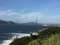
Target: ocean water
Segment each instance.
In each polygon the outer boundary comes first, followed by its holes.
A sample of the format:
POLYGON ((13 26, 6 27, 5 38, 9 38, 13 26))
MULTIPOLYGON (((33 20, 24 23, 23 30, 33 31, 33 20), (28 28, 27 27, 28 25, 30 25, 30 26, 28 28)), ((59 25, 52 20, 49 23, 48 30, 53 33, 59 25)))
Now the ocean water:
POLYGON ((31 35, 27 33, 37 31, 40 29, 40 26, 32 25, 17 25, 19 26, 15 25, 0 25, 0 45, 8 45, 16 38, 21 38, 25 36, 29 36, 31 35))
POLYGON ((30 34, 22 33, 2 33, 0 37, 1 41, 0 39, 0 45, 8 45, 12 42, 14 42, 12 41, 16 38, 21 38, 26 36, 30 36, 30 34))

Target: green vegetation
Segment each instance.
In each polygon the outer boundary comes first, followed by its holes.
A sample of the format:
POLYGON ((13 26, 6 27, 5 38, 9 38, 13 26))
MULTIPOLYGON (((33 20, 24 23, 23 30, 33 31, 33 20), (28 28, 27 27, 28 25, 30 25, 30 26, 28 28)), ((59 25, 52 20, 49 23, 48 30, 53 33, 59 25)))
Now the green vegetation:
POLYGON ((42 44, 43 45, 60 45, 60 34, 56 34, 54 35, 50 35, 52 36, 47 39, 49 40, 45 40, 42 44))
POLYGON ((34 37, 35 36, 21 38, 22 39, 15 39, 14 42, 13 42, 9 45, 60 45, 60 27, 47 27, 49 28, 41 32, 37 32, 40 34, 38 36, 34 37))

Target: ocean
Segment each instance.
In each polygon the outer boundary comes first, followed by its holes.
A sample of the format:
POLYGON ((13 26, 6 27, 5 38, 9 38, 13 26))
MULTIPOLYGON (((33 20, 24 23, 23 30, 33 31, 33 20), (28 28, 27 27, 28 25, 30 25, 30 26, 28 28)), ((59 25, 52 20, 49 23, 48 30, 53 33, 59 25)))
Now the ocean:
POLYGON ((12 41, 16 38, 21 38, 26 36, 30 36, 30 34, 22 33, 2 33, 0 37, 1 41, 0 39, 0 45, 8 45, 12 42, 14 42, 12 41))
POLYGON ((40 26, 32 25, 26 25, 22 26, 24 25, 20 25, 18 26, 0 26, 0 45, 8 45, 16 38, 21 38, 25 36, 30 36, 29 32, 31 32, 38 31, 40 28, 40 26))

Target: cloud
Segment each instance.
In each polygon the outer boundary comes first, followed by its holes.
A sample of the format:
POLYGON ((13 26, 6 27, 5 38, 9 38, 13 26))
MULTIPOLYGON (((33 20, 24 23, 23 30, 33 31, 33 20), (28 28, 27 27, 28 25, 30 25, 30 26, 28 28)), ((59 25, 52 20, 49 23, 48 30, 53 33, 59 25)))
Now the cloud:
POLYGON ((47 20, 48 23, 60 23, 60 15, 52 15, 48 17, 47 20))
POLYGON ((60 23, 60 15, 48 15, 48 12, 47 14, 39 11, 37 11, 25 12, 25 9, 23 12, 14 10, 0 10, 0 19, 4 20, 17 22, 20 23, 32 22, 36 22, 36 18, 38 21, 38 23, 60 23))
POLYGON ((32 12, 34 11, 30 12, 26 12, 25 14, 25 10, 21 12, 21 11, 8 10, 0 10, 0 19, 6 20, 11 21, 9 20, 19 22, 21 23, 26 22, 34 22, 36 20, 36 16, 37 17, 41 18, 42 16, 43 15, 39 12, 32 12))
POLYGON ((8 16, 13 15, 17 15, 18 13, 11 10, 0 10, 0 16, 5 16, 3 15, 7 16, 6 15, 8 16))
POLYGON ((39 19, 41 19, 43 17, 41 13, 39 12, 31 12, 29 13, 21 14, 21 16, 16 18, 20 20, 17 21, 21 20, 21 22, 36 22, 37 17, 39 19))

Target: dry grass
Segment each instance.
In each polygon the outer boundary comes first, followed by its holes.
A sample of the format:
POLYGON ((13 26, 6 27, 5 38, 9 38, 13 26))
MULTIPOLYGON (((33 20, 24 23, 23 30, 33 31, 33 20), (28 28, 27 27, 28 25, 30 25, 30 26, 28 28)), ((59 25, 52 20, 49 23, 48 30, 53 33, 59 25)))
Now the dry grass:
POLYGON ((40 40, 34 40, 30 42, 29 41, 28 45, 40 45, 40 43, 41 45, 40 40))
POLYGON ((28 45, 60 45, 60 34, 55 34, 54 36, 52 33, 51 37, 50 37, 46 40, 42 40, 42 44, 41 42, 40 44, 41 41, 36 39, 37 40, 34 40, 28 43, 28 45))
POLYGON ((54 35, 50 35, 52 36, 47 39, 49 40, 45 40, 42 44, 43 45, 60 45, 60 34, 56 34, 54 35))

